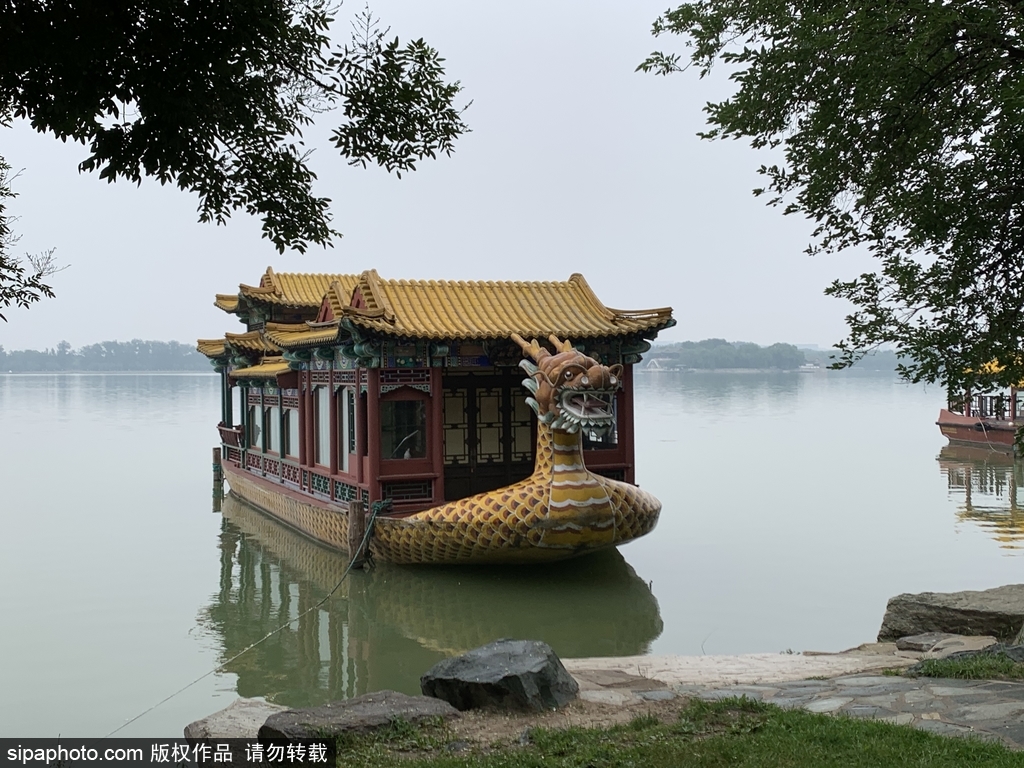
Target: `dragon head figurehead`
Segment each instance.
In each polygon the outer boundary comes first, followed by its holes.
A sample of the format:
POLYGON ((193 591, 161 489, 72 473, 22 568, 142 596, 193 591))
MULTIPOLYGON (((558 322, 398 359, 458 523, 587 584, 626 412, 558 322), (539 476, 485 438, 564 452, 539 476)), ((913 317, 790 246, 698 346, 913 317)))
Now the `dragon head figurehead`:
POLYGON ((536 338, 528 343, 515 333, 512 338, 532 360, 521 360, 520 365, 530 376, 522 382, 533 395, 526 400, 536 413, 540 421, 554 429, 575 433, 581 430, 600 433, 611 429, 614 420, 613 401, 615 393, 621 386, 622 365, 607 366, 575 349, 568 340, 562 341, 552 334, 549 338, 555 349, 554 355, 539 344, 536 338))

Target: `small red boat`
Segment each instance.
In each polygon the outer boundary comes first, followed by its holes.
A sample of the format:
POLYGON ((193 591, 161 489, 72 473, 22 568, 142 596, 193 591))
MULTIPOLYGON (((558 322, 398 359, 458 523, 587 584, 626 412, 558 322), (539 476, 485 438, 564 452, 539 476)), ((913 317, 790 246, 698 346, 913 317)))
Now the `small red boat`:
POLYGON ((960 403, 950 402, 948 408, 941 409, 936 423, 952 445, 961 445, 987 448, 1013 454, 1016 429, 1024 423, 1024 415, 1019 411, 1017 387, 1011 387, 1007 393, 971 395, 968 391, 960 403))

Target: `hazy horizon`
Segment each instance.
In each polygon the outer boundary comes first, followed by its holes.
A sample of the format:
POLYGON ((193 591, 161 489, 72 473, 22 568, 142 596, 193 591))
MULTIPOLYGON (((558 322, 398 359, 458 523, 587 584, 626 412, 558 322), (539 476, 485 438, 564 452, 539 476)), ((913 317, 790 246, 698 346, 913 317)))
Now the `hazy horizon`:
MULTIPOLYGON (((191 346, 195 352, 195 340, 183 339, 153 339, 137 337, 127 337, 122 339, 103 339, 72 346, 72 352, 88 347, 101 344, 140 342, 145 343, 182 344, 191 346)), ((803 350, 820 351, 829 351, 831 347, 780 340, 760 344, 742 338, 740 339, 724 339, 731 344, 741 344, 754 343, 766 348, 775 344, 787 344, 803 350)), ((8 348, 0 339, 0 348, 8 353, 17 352, 45 352, 57 349, 58 344, 68 340, 60 339, 55 342, 44 345, 40 347, 8 348)), ((658 338, 651 342, 652 347, 689 342, 697 343, 723 337, 712 336, 701 339, 672 339, 658 338)))

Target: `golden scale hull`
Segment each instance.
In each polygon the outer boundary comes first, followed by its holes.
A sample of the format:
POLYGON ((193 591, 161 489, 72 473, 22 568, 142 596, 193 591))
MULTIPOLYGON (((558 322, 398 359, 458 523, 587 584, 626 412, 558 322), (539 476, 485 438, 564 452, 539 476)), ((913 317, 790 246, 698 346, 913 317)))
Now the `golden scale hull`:
MULTIPOLYGON (((591 474, 583 465, 577 437, 541 428, 538 435, 538 450, 534 474, 518 483, 405 516, 376 516, 368 547, 373 558, 397 564, 530 563, 562 560, 623 544, 651 531, 657 523, 662 503, 636 486, 591 474)), ((315 540, 337 550, 348 551, 348 518, 346 508, 287 489, 227 464, 224 471, 232 492, 257 508, 315 540)))

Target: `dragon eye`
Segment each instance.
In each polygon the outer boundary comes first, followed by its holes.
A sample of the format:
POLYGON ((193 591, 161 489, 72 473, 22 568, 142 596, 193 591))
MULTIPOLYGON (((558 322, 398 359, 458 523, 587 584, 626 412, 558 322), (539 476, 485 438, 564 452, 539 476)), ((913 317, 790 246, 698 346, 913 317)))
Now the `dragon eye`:
POLYGON ((572 374, 573 375, 571 371, 566 371, 564 374, 564 378, 568 380, 572 378, 572 374))

